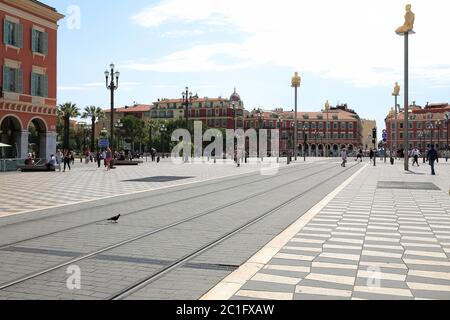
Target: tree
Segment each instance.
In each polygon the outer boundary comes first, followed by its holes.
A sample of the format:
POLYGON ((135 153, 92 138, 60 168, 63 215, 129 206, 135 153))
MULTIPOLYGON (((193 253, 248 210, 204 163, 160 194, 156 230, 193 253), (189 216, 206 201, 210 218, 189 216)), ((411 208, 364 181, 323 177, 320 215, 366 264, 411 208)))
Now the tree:
POLYGON ((78 106, 77 108, 75 104, 70 103, 72 102, 67 102, 58 106, 58 116, 63 118, 64 122, 64 149, 69 149, 69 134, 70 122, 70 118, 74 118, 79 116, 80 115, 78 106))
POLYGON ((123 128, 122 129, 124 133, 125 137, 131 140, 132 148, 131 152, 134 152, 134 145, 135 139, 136 137, 140 139, 142 139, 142 138, 144 134, 145 125, 144 121, 131 115, 128 115, 123 118, 122 117, 121 123, 123 124, 123 128))
POLYGON ((95 149, 95 126, 96 120, 102 119, 105 117, 104 113, 101 108, 94 106, 89 106, 84 109, 84 112, 82 116, 83 119, 90 118, 91 120, 91 147, 90 151, 93 152, 95 149))

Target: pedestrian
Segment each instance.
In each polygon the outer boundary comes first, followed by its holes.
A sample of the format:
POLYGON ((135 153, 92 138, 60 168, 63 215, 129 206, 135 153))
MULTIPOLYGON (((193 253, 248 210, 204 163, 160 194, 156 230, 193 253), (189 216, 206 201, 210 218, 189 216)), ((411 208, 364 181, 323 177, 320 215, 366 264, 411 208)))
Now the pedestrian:
POLYGON ((64 168, 63 172, 67 171, 66 170, 66 166, 68 166, 70 172, 71 169, 70 164, 71 160, 72 162, 71 158, 71 154, 68 150, 64 150, 64 168))
POLYGON ((75 155, 74 151, 69 151, 70 159, 73 165, 75 164, 75 155))
POLYGON ((56 155, 56 159, 59 171, 60 173, 62 169, 61 168, 61 164, 63 160, 64 156, 60 149, 58 149, 56 155))
POLYGON ((342 167, 346 167, 347 157, 347 152, 345 148, 343 148, 341 152, 341 156, 342 160, 343 160, 341 165, 342 167))
POLYGON ((112 159, 112 152, 110 148, 108 147, 106 151, 106 170, 109 171, 110 171, 112 159))
POLYGON ((435 167, 435 162, 439 163, 439 159, 437 151, 434 149, 434 145, 431 145, 431 147, 427 155, 427 161, 429 161, 429 165, 431 166, 431 173, 432 175, 436 175, 434 165, 435 167))
POLYGON ((356 160, 356 162, 359 158, 361 163, 363 160, 363 153, 362 149, 358 149, 360 150, 358 151, 356 160))
POLYGON ((53 153, 50 157, 50 159, 46 164, 47 169, 48 171, 55 170, 56 164, 57 166, 57 161, 55 156, 53 153))
POLYGON ((414 164, 418 164, 417 165, 419 168, 419 164, 418 159, 420 155, 420 153, 418 149, 416 148, 418 147, 413 147, 415 148, 411 151, 411 155, 413 158, 413 162, 412 166, 414 166, 414 164))
POLYGON ((370 161, 372 161, 372 160, 374 156, 374 152, 371 148, 369 152, 370 161))
POLYGON ((96 159, 98 166, 99 169, 101 166, 101 155, 100 151, 97 151, 96 155, 96 159))

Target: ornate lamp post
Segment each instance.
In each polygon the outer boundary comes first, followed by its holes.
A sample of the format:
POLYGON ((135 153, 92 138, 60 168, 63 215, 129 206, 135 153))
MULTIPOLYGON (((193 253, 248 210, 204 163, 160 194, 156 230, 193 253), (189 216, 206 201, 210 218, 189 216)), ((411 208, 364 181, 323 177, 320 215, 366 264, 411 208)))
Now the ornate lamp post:
POLYGON ((325 151, 326 153, 326 157, 329 157, 328 145, 329 141, 328 134, 329 136, 328 126, 329 128, 329 115, 330 105, 328 101, 328 99, 325 104, 325 108, 327 117, 326 128, 326 139, 325 137, 326 145, 325 151))
POLYGON ((116 122, 115 127, 117 131, 117 149, 120 150, 120 131, 123 127, 124 125, 121 121, 120 119, 116 122))
POLYGON ((278 120, 279 136, 279 150, 277 160, 277 164, 279 161, 279 159, 281 151, 281 145, 282 129, 282 123, 283 121, 281 115, 278 115, 278 120))
POLYGON ((298 145, 298 117, 298 108, 297 104, 298 100, 298 87, 300 87, 301 83, 301 78, 298 74, 298 72, 295 72, 293 79, 292 77, 291 86, 296 89, 295 90, 295 112, 294 117, 295 127, 295 131, 294 142, 295 146, 294 150, 295 154, 295 161, 297 161, 298 145))
MULTIPOLYGON (((263 115, 261 110, 259 108, 256 112, 258 120, 257 140, 258 144, 257 149, 257 159, 260 155, 260 132, 262 125, 262 117, 263 115)), ((261 157, 262 159, 262 156, 261 157)))
POLYGON ((395 105, 394 110, 395 124, 394 145, 393 149, 395 150, 395 158, 397 158, 397 153, 398 135, 398 128, 399 130, 398 121, 398 113, 400 112, 399 108, 400 109, 397 101, 398 97, 400 94, 400 87, 396 81, 394 88, 394 90, 392 94, 395 98, 395 105))
POLYGON ((397 28, 395 32, 399 35, 404 37, 404 80, 405 84, 404 101, 404 146, 405 152, 404 167, 405 171, 409 171, 409 159, 408 148, 409 150, 408 131, 409 126, 408 124, 409 118, 408 120, 409 97, 408 98, 409 90, 409 35, 414 33, 413 28, 415 20, 415 14, 411 10, 411 6, 409 3, 406 7, 405 21, 403 25, 397 28))
POLYGON ((448 161, 449 153, 449 124, 450 112, 446 112, 445 116, 445 120, 444 121, 446 125, 446 162, 448 161))
POLYGON ((182 103, 185 107, 185 113, 186 129, 189 130, 189 122, 188 124, 189 119, 188 108, 190 104, 191 104, 193 99, 193 95, 192 92, 189 92, 189 88, 187 86, 185 89, 185 92, 182 92, 182 99, 183 103, 182 103))
MULTIPOLYGON (((115 147, 114 140, 114 92, 118 89, 120 73, 121 72, 115 71, 114 72, 115 66, 114 64, 110 64, 110 71, 106 70, 104 73, 106 80, 106 88, 111 91, 110 92, 111 108, 110 131, 111 129, 110 136, 110 144, 111 148, 114 149, 114 145, 115 147), (109 83, 109 77, 111 78, 109 83)), ((112 154, 114 154, 114 150, 113 150, 112 150, 112 154)))
POLYGON ((438 119, 435 123, 435 127, 437 130, 438 135, 437 133, 438 138, 437 147, 436 149, 439 155, 440 143, 440 131, 442 124, 443 123, 439 120, 438 119))

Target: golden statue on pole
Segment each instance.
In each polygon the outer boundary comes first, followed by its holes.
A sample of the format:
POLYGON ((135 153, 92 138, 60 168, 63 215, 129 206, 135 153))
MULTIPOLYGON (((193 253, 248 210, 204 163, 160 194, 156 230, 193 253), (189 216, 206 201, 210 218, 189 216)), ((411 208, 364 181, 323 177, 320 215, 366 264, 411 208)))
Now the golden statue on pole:
POLYGON ((292 87, 296 88, 299 87, 300 87, 301 82, 301 78, 298 74, 298 72, 295 72, 294 78, 293 76, 292 79, 292 87))
POLYGON ((391 94, 394 96, 399 96, 400 94, 400 85, 399 87, 398 82, 395 83, 394 92, 391 94))
POLYGON ((415 19, 415 15, 411 10, 411 4, 407 4, 406 7, 405 21, 404 25, 403 25, 396 29, 396 33, 398 34, 402 34, 407 33, 413 30, 415 19))

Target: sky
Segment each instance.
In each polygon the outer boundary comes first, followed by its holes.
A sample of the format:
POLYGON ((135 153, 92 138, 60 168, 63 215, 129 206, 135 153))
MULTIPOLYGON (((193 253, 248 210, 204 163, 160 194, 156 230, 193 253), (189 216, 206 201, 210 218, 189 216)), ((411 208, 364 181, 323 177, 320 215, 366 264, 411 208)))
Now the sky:
MULTIPOLYGON (((393 31, 404 23, 405 5, 410 2, 416 15, 415 34, 410 37, 410 101, 422 106, 429 102, 450 102, 450 42, 445 39, 450 30, 448 19, 450 0, 420 0, 409 2, 394 0, 314 0, 135 0, 131 1, 83 0, 43 0, 66 16, 60 23, 58 39, 58 103, 70 101, 83 108, 92 105, 109 108, 109 94, 105 87, 104 72, 112 61, 121 74, 118 89, 115 95, 116 107, 137 103, 150 104, 160 98, 178 98, 185 87, 202 97, 229 97, 235 86, 248 110, 259 107, 268 110, 281 107, 288 111, 294 109, 294 90, 290 87, 293 74, 296 70, 302 78, 298 101, 299 111, 320 111, 327 99, 333 105, 345 103, 363 118, 377 120, 379 132, 385 127, 384 119, 395 101, 391 94, 396 80, 400 85, 403 93, 403 75, 404 41, 393 31)), ((403 96, 398 101, 403 107, 403 96)))

